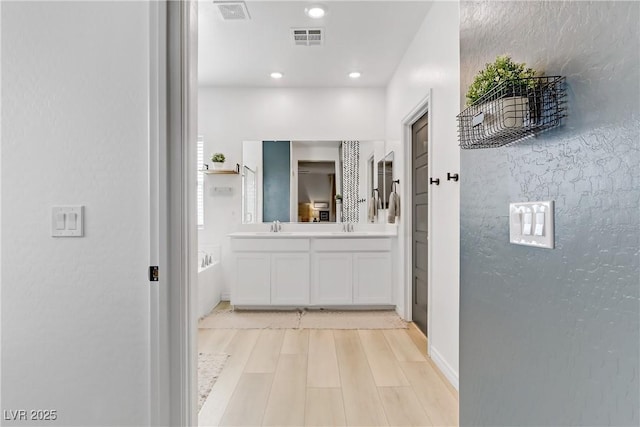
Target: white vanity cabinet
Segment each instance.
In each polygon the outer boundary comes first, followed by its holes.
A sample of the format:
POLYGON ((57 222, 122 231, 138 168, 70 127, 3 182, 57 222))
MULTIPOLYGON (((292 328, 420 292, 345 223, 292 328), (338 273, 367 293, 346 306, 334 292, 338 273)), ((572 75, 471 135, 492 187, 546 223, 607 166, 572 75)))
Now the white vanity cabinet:
POLYGON ((271 255, 271 279, 270 283, 271 295, 271 304, 276 305, 307 305, 309 302, 309 253, 275 253, 271 255))
POLYGON ((296 239, 291 241, 280 239, 261 239, 232 239, 232 247, 235 257, 235 276, 234 285, 231 291, 231 301, 232 305, 249 306, 287 305, 306 306, 309 302, 309 239, 296 239))
POLYGON ((390 237, 348 237, 331 235, 326 236, 318 235, 308 238, 281 235, 277 237, 232 237, 231 246, 235 259, 235 279, 231 291, 231 304, 238 306, 289 306, 302 307, 393 306, 391 241, 390 237))
POLYGON ((314 255, 314 275, 312 297, 312 303, 319 305, 349 305, 353 303, 353 263, 352 254, 348 252, 321 252, 314 255))
POLYGON ((317 305, 393 305, 393 296, 392 292, 390 239, 360 238, 342 238, 340 239, 318 239, 313 243, 314 255, 314 279, 312 283, 312 304, 317 305))

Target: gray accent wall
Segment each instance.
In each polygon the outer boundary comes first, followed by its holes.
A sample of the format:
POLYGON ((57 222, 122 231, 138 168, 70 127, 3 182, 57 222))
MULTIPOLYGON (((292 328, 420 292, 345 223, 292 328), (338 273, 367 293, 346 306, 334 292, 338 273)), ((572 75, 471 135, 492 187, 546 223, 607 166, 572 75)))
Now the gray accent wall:
POLYGON ((461 1, 461 103, 474 74, 503 53, 549 75, 564 75, 567 79, 569 114, 563 127, 534 138, 498 149, 466 150, 461 151, 460 393, 460 422, 466 426, 638 425, 640 357, 639 248, 640 186, 640 2, 471 2, 461 1), (555 200, 555 250, 509 245, 508 206, 511 201, 555 200))

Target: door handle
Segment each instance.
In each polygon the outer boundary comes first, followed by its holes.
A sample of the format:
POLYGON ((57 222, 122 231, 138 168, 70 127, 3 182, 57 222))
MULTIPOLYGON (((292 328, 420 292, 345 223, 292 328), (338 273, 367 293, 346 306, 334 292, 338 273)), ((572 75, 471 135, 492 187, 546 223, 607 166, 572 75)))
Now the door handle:
POLYGON ((430 184, 433 185, 433 184, 438 185, 440 184, 440 179, 438 178, 430 178, 430 184))

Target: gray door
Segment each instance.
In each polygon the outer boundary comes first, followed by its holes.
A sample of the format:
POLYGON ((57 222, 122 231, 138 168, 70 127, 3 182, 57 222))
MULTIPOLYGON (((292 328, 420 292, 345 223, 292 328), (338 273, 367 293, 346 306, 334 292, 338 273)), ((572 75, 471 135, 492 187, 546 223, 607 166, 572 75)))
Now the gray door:
POLYGON ((413 321, 423 333, 427 336, 427 282, 428 260, 427 251, 428 197, 428 119, 426 114, 412 125, 412 168, 413 174, 412 221, 413 225, 412 236, 413 247, 412 258, 413 313, 413 321))

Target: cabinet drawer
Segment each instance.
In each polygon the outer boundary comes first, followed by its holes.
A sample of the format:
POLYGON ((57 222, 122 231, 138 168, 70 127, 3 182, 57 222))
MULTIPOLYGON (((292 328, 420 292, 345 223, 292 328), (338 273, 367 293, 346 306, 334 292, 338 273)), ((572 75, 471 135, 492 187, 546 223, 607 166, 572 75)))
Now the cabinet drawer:
POLYGON ((309 251, 309 239, 287 238, 231 238, 231 250, 237 252, 272 252, 276 251, 281 252, 288 252, 309 251))
POLYGON ((390 251, 391 247, 391 241, 387 238, 337 238, 333 239, 318 239, 314 241, 314 249, 319 252, 350 251, 358 252, 377 251, 390 251))

